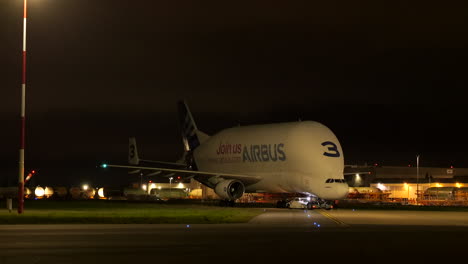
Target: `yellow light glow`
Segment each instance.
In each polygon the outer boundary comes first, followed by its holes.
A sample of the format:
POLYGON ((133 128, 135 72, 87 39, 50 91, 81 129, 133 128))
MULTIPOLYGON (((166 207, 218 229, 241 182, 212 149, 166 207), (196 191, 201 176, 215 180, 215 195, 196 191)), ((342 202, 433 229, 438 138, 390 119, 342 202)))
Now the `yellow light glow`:
POLYGON ((38 186, 37 188, 36 186, 35 193, 34 191, 36 197, 40 197, 44 196, 44 189, 42 187, 38 186))
POLYGON ((457 188, 461 188, 463 185, 457 182, 456 185, 457 188))
POLYGON ((385 184, 384 186, 382 183, 378 183, 377 186, 378 189, 382 190, 386 190, 385 184))
POLYGON ((86 191, 89 187, 87 184, 84 184, 82 187, 82 189, 86 191))
POLYGON ((102 198, 104 197, 104 188, 100 188, 98 191, 98 196, 102 198))
POLYGON ((176 188, 178 188, 183 189, 184 187, 185 186, 181 183, 179 183, 176 188))
POLYGON ((436 187, 443 187, 443 185, 439 183, 436 183, 436 187))
POLYGON ((161 190, 161 186, 158 186, 158 189, 161 190))
POLYGON ((155 186, 157 185, 153 183, 151 184, 150 185, 150 190, 158 187, 155 186))
POLYGON ((142 187, 142 189, 146 191, 147 190, 147 186, 148 185, 144 184, 140 187, 142 187))
POLYGON ((47 197, 48 197, 52 196, 54 192, 53 188, 49 187, 45 187, 44 191, 44 195, 47 197))

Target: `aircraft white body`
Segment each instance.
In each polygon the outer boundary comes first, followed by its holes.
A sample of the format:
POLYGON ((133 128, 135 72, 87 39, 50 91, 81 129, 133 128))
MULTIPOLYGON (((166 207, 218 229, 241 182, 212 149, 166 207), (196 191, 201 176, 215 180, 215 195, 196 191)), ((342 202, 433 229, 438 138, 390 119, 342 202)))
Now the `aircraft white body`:
POLYGON ((309 121, 237 127, 226 129, 212 136, 195 149, 194 158, 199 170, 203 171, 260 176, 262 180, 254 184, 246 186, 246 192, 260 192, 279 193, 283 192, 312 194, 324 199, 332 200, 345 198, 348 192, 348 187, 346 183, 326 183, 327 179, 343 179, 344 162, 341 147, 335 135, 326 127, 320 123, 309 121), (329 153, 339 153, 339 157, 332 157, 324 155, 328 150, 329 146, 323 146, 322 142, 332 142, 336 144, 336 152, 333 151, 329 153))
MULTIPOLYGON (((343 177, 344 163, 342 149, 338 140, 331 130, 318 122, 306 121, 234 127, 223 130, 210 137, 198 130, 187 106, 182 101, 179 105, 181 127, 184 146, 186 151, 184 169, 176 169, 134 166, 108 165, 104 163, 104 167, 118 167, 156 171, 151 174, 158 174, 169 173, 167 177, 177 174, 183 177, 192 177, 213 189, 222 198, 232 201, 239 198, 246 192, 287 193, 302 193, 308 195, 312 195, 325 200, 337 200, 345 198, 348 193, 348 186, 343 177)), ((139 162, 136 147, 135 139, 131 138, 129 148, 129 163, 137 165, 139 162)))

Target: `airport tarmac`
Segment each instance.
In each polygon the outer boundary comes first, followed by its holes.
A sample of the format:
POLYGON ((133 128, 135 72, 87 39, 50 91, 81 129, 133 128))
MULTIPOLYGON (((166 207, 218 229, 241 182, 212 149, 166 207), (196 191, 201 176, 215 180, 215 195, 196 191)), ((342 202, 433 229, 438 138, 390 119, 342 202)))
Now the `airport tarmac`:
POLYGON ((357 225, 399 225, 422 226, 463 226, 468 227, 468 212, 444 211, 424 211, 382 210, 365 210, 343 209, 336 209, 338 210, 321 211, 325 214, 346 224, 354 226, 357 225))
POLYGON ((280 225, 307 226, 314 222, 320 223, 325 227, 368 225, 389 225, 428 226, 464 226, 468 227, 468 212, 444 211, 416 211, 394 210, 359 210, 355 209, 313 210, 299 210, 269 209, 263 214, 258 216, 249 222, 253 224, 272 225, 280 225))
POLYGON ((0 264, 21 263, 128 263, 146 262, 169 263, 229 263, 276 262, 281 260, 288 261, 318 261, 325 256, 328 261, 373 260, 399 262, 403 259, 420 261, 446 259, 464 252, 468 238, 468 228, 463 218, 468 220, 468 213, 446 212, 369 211, 335 210, 307 210, 265 209, 265 213, 244 224, 216 224, 182 225, 178 224, 158 225, 79 225, 75 224, 63 225, 0 225, 0 264), (431 220, 434 225, 427 225, 427 219, 441 218, 439 221, 431 220), (391 220, 384 220, 385 216, 391 220))

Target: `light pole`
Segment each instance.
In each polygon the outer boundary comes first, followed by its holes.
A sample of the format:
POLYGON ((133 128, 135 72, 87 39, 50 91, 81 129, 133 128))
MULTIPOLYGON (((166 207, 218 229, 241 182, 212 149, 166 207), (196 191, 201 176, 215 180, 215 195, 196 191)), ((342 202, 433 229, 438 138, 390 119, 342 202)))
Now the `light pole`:
POLYGON ((419 196, 419 155, 415 156, 417 157, 417 185, 416 196, 417 194, 416 200, 416 204, 418 204, 419 198, 418 200, 419 196))
POLYGON ((407 198, 409 202, 409 186, 405 181, 404 186, 407 190, 407 198))
POLYGON ((140 172, 140 188, 142 188, 142 183, 143 185, 142 181, 142 178, 143 174, 144 173, 140 172))
POLYGON ((25 139, 25 101, 26 79, 26 36, 27 0, 23 0, 24 4, 23 11, 23 38, 22 61, 22 76, 21 99, 21 129, 20 146, 19 155, 20 153, 19 162, 19 166, 18 189, 18 212, 19 214, 23 213, 24 205, 24 161, 25 139))
POLYGON ((170 197, 172 193, 172 191, 171 185, 173 178, 173 177, 171 177, 169 178, 170 182, 170 197))

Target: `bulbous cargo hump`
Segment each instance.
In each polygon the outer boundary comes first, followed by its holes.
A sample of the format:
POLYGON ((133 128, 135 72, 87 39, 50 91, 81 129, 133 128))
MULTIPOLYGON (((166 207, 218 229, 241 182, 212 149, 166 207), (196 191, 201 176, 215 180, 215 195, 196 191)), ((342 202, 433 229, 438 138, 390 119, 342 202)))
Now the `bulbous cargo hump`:
POLYGON ((295 128, 291 130, 288 140, 289 147, 294 150, 291 154, 291 161, 290 166, 295 166, 306 172, 319 170, 326 174, 331 173, 338 174, 342 174, 344 166, 343 152, 340 144, 337 138, 329 128, 318 122, 299 122, 295 128))
POLYGON ((343 160, 341 147, 336 137, 330 129, 320 123, 311 121, 282 123, 236 127, 223 130, 214 135, 196 149, 195 156, 199 169, 215 170, 222 169, 231 172, 267 172, 275 169, 307 172, 316 170, 317 166, 325 170, 328 166, 343 168, 343 160))

